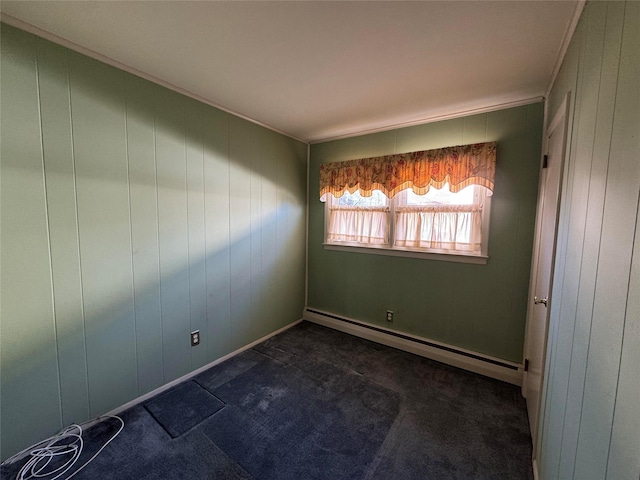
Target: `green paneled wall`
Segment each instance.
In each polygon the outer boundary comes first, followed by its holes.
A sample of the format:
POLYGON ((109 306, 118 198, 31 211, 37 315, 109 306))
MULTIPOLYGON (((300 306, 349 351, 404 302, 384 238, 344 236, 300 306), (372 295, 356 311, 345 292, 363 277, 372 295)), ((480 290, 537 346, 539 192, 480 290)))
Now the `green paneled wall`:
POLYGON ((0 426, 2 459, 68 424, 100 415, 300 318, 304 301, 306 172, 306 145, 288 138, 8 26, 2 25, 1 118, 1 275, 2 289, 0 426), (202 345, 190 348, 189 333, 199 328, 202 345))
POLYGON ((461 118, 313 145, 311 149, 309 208, 309 283, 308 306, 387 327, 385 312, 388 308, 396 313, 391 328, 515 362, 522 361, 523 343, 540 163, 543 115, 543 103, 529 105, 461 118), (324 205, 318 199, 319 167, 322 163, 486 141, 498 141, 496 185, 492 201, 488 264, 479 265, 324 250, 322 245, 324 230, 324 205))
POLYGON ((551 118, 566 94, 570 91, 572 118, 569 129, 565 182, 563 189, 554 287, 542 418, 538 440, 537 460, 541 480, 596 479, 624 480, 640 478, 640 285, 638 196, 640 189, 640 36, 640 4, 636 2, 594 2, 586 5, 550 96, 549 113, 551 118))

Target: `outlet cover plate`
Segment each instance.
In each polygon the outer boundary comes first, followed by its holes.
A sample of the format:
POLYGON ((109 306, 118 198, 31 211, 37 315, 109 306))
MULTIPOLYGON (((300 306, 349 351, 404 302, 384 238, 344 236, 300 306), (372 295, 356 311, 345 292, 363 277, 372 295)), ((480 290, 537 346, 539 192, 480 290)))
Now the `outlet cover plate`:
POLYGON ((200 335, 199 330, 197 330, 190 333, 191 339, 191 347, 199 345, 200 341, 200 335))

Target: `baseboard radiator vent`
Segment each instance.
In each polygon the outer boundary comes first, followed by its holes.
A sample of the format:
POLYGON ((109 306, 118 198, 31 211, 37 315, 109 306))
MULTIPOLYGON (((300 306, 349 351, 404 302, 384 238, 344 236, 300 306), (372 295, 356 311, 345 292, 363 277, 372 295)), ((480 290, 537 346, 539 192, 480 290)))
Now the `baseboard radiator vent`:
POLYGON ((390 329, 316 309, 305 307, 302 319, 379 343, 473 372, 516 385, 521 386, 523 375, 523 365, 492 357, 479 353, 409 334, 396 331, 390 329))

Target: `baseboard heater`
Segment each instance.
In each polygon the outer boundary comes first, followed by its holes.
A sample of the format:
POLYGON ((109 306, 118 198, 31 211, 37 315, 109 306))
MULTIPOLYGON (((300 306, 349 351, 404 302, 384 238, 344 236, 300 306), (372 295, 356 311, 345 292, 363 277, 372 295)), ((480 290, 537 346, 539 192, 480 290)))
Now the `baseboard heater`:
POLYGON ((369 340, 425 357, 450 365, 520 386, 522 385, 523 365, 427 339, 417 336, 396 331, 350 318, 312 308, 306 307, 303 313, 303 319, 369 340))

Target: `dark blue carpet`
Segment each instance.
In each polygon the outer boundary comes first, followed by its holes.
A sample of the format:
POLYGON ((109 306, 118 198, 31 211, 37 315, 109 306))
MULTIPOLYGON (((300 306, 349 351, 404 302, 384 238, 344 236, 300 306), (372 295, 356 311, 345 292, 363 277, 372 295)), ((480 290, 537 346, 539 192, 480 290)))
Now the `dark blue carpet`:
POLYGON ((224 445, 225 452, 256 478, 267 480, 330 479, 347 479, 362 478, 384 440, 399 410, 399 394, 348 374, 342 376, 341 382, 336 384, 319 381, 296 368, 268 358, 246 372, 241 381, 229 381, 214 391, 228 406, 202 428, 204 432, 216 445, 224 445))
MULTIPOLYGON (((469 479, 531 480, 531 446, 525 404, 519 388, 309 323, 304 322, 211 369, 146 403, 129 409, 121 415, 126 424, 121 434, 86 468, 73 478, 79 480, 181 480, 352 479, 356 480, 469 479)), ((89 459, 118 426, 107 420, 85 432, 85 451, 78 465, 89 459)), ((1 479, 15 477, 21 462, 1 468, 1 479)))

